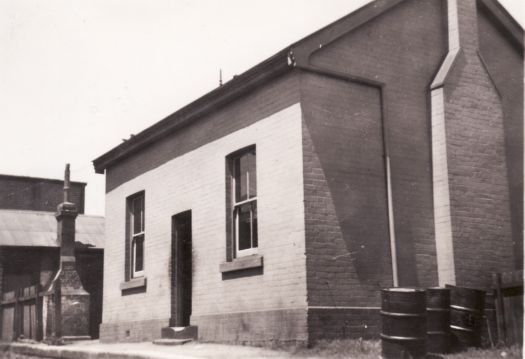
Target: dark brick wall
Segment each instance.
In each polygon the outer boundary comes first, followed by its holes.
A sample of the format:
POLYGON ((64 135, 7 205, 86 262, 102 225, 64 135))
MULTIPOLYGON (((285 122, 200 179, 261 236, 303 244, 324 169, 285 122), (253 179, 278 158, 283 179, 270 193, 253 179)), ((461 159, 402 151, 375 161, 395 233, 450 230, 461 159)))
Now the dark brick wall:
POLYGON ((337 308, 309 308, 308 313, 309 343, 313 345, 316 341, 326 339, 330 340, 337 339, 342 339, 350 337, 354 338, 373 339, 377 339, 381 330, 381 320, 379 308, 359 309, 337 308))
POLYGON ((159 166, 172 159, 235 131, 250 125, 295 103, 299 102, 298 80, 295 72, 291 74, 278 78, 254 91, 206 116, 195 121, 187 127, 160 140, 154 144, 127 158, 106 170, 106 191, 108 192, 125 182, 139 175, 159 166))
MULTIPOLYGON (((63 181, 40 178, 0 175, 0 209, 32 210, 37 211, 48 211, 53 212, 57 210, 57 205, 63 201, 63 181)), ((70 192, 70 201, 76 204, 80 214, 84 214, 85 194, 85 183, 72 182, 70 192)))
MULTIPOLYGON (((462 0, 458 4, 460 40, 462 51, 454 68, 445 85, 445 118, 453 242, 457 285, 483 288, 491 285, 491 272, 510 271, 514 269, 514 247, 512 239, 512 233, 510 197, 521 192, 515 189, 513 194, 509 189, 509 170, 513 173, 522 166, 515 167, 521 155, 512 141, 516 141, 506 130, 506 124, 518 128, 523 125, 516 118, 510 112, 507 121, 505 108, 495 85, 492 81, 478 54, 479 45, 476 0, 462 0), (515 158, 509 157, 509 151, 519 153, 515 158)), ((482 30, 487 30, 487 34, 494 34, 484 19, 482 30)), ((513 90, 511 81, 507 90, 502 83, 502 94, 513 90)), ((499 67, 491 55, 488 60, 492 67, 499 67)), ((506 53, 512 58, 503 62, 510 66, 513 57, 506 48, 506 53)), ((498 69, 498 81, 504 80, 498 69)), ((516 106, 516 102, 510 101, 507 106, 516 106)), ((517 182, 514 175, 510 182, 517 182)), ((512 64, 518 68, 523 68, 518 64, 512 64)), ((492 45, 484 44, 484 49, 492 45)))
MULTIPOLYGON (((359 260, 359 247, 356 256, 339 257, 342 264, 318 266, 308 258, 308 302, 332 307, 334 301, 328 295, 330 290, 342 299, 334 302, 340 305, 378 305, 379 287, 391 285, 390 254, 385 215, 386 206, 385 199, 384 172, 379 171, 379 162, 370 161, 371 152, 380 155, 376 136, 369 137, 365 132, 360 136, 344 138, 346 132, 333 129, 323 141, 328 150, 322 155, 309 128, 312 121, 322 128, 334 121, 334 115, 347 119, 339 123, 346 127, 360 126, 360 116, 374 120, 375 125, 387 120, 388 131, 387 140, 390 147, 393 199, 400 285, 405 286, 437 286, 437 270, 434 237, 430 135, 429 86, 446 52, 444 1, 435 0, 406 1, 316 52, 311 58, 311 63, 320 68, 383 82, 384 107, 380 109, 379 92, 366 86, 347 85, 342 89, 338 81, 316 80, 325 83, 316 89, 319 93, 310 95, 313 99, 334 96, 342 103, 337 109, 328 101, 323 108, 317 110, 317 118, 308 120, 310 101, 302 100, 305 119, 304 150, 306 222, 306 247, 308 256, 332 257, 347 253, 345 246, 331 247, 320 245, 321 238, 343 238, 342 243, 356 241, 369 246, 367 255, 363 255, 361 263, 370 268, 369 273, 377 271, 375 277, 351 274, 359 260), (352 167, 356 157, 363 157, 369 165, 367 169, 376 171, 375 176, 363 177, 360 192, 377 195, 370 198, 377 206, 371 218, 365 218, 365 230, 352 234, 344 232, 344 225, 329 213, 330 209, 315 194, 320 190, 338 199, 357 172, 352 167), (336 162, 341 166, 340 179, 336 183, 326 175, 327 164, 336 162), (315 158, 326 157, 319 163, 310 163, 315 158), (366 143, 366 139, 374 138, 375 144, 366 143), (328 288, 325 277, 332 279, 328 288), (379 203, 385 205, 380 212, 379 203), (354 145, 365 146, 359 150, 354 145), (323 221, 327 216, 331 222, 323 221)), ((363 203, 347 201, 350 218, 363 208, 363 203)), ((312 86, 309 81, 302 84, 303 97, 310 91, 305 85, 312 86)))
POLYGON ((301 80, 304 125, 303 130, 306 247, 308 304, 336 306, 355 305, 369 306, 379 303, 379 288, 391 285, 392 281, 388 227, 386 185, 381 116, 380 89, 306 73, 301 80))
POLYGON ((99 326, 102 321, 103 276, 103 250, 85 250, 83 251, 77 251, 76 255, 77 265, 77 270, 84 289, 89 293, 89 311, 90 315, 89 328, 89 335, 93 338, 99 338, 99 326))
POLYGON ((200 341, 231 343, 260 346, 263 345, 281 344, 306 345, 308 336, 307 331, 307 314, 306 309, 291 309, 269 310, 250 312, 229 313, 214 315, 210 315, 192 316, 192 325, 198 326, 199 330, 198 335, 200 341))
POLYGON ((479 15, 478 19, 479 49, 494 83, 500 94, 503 108, 503 122, 505 153, 507 165, 507 176, 511 214, 512 237, 514 246, 516 269, 523 269, 523 135, 524 131, 523 124, 524 113, 523 98, 523 80, 524 76, 523 59, 523 51, 510 44, 507 35, 503 32, 484 10, 478 8, 479 15))

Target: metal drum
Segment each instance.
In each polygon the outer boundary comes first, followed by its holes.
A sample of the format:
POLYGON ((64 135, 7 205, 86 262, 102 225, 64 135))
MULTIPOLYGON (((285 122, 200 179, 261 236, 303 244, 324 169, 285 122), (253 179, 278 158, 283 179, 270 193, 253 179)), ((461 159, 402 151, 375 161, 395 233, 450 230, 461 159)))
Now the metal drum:
POLYGON ((438 287, 426 288, 427 308, 427 352, 441 354, 450 352, 451 333, 450 335, 450 289, 438 287))
POLYGON ((483 323, 483 316, 485 297, 485 292, 482 290, 460 287, 448 286, 451 290, 450 321, 450 327, 453 335, 454 347, 461 350, 471 347, 481 347, 481 331, 483 323))
POLYGON ((382 305, 381 309, 382 323, 382 331, 381 335, 382 343, 382 354, 384 358, 423 358, 426 354, 426 291, 421 289, 401 288, 382 289, 382 305))

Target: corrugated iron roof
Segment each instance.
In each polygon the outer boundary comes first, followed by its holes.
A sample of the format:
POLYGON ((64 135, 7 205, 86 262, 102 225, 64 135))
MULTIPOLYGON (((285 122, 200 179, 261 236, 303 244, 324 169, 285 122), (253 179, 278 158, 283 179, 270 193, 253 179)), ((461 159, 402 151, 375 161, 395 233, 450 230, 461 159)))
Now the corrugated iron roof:
MULTIPOLYGON (((41 247, 58 247, 57 242, 57 221, 53 212, 13 210, 0 210, 0 246, 18 246, 41 247)), ((76 222, 76 230, 75 241, 90 247, 100 248, 104 248, 104 217, 98 216, 78 215, 76 222)))

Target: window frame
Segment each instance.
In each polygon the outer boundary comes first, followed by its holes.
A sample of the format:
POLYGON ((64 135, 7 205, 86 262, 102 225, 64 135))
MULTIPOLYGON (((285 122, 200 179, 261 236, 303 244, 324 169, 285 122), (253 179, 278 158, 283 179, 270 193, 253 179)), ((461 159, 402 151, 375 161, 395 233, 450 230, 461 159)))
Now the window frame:
POLYGON ((126 263, 126 280, 131 280, 137 278, 141 278, 145 276, 145 192, 141 191, 127 198, 127 214, 126 255, 128 257, 126 263), (140 217, 141 225, 139 231, 135 233, 135 201, 141 200, 140 217), (137 245, 138 240, 142 240, 142 269, 138 271, 136 270, 137 256, 137 245))
POLYGON ((237 202, 236 196, 237 194, 236 187, 237 183, 236 176, 236 164, 238 159, 249 153, 253 153, 255 162, 254 165, 254 174, 257 179, 257 154, 255 145, 250 145, 232 153, 227 157, 229 172, 229 179, 230 185, 228 189, 229 206, 229 210, 228 216, 230 224, 231 232, 230 238, 232 247, 232 258, 241 258, 258 253, 258 221, 253 229, 253 213, 257 211, 257 202, 258 198, 257 191, 255 187, 255 196, 250 197, 250 175, 248 171, 246 179, 247 183, 246 189, 247 191, 246 199, 237 202), (240 237, 239 232, 239 219, 240 208, 247 204, 251 204, 250 215, 250 248, 240 250, 239 241, 240 237), (256 246, 254 246, 254 237, 256 237, 256 246), (255 205, 255 211, 253 208, 255 205))

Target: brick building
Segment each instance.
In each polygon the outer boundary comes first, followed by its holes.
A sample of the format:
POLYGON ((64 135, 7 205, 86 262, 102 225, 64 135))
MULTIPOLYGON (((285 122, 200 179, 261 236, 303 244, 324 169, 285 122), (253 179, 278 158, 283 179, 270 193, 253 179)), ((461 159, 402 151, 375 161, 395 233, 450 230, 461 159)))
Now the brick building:
MULTIPOLYGON (((27 338, 40 340, 46 337, 44 319, 41 308, 43 295, 49 288, 61 267, 61 239, 63 235, 59 229, 65 228, 57 223, 56 213, 58 205, 63 201, 64 181, 52 179, 5 175, 0 175, 0 339, 11 340, 23 335, 27 338), (13 297, 30 288, 37 288, 40 302, 36 305, 22 305, 18 310, 13 303, 13 297)), ((86 182, 70 182, 69 197, 71 201, 78 205, 77 210, 79 214, 73 221, 74 234, 73 253, 82 285, 89 294, 90 314, 86 319, 88 334, 97 338, 102 314, 102 281, 104 234, 104 217, 84 215, 85 191, 86 182)))
MULTIPOLYGON (((6 175, 0 174, 0 209, 25 210, 54 212, 62 199, 63 193, 63 181, 54 179, 22 176, 6 175)), ((79 214, 84 213, 86 183, 82 182, 71 182, 71 199, 77 206, 79 214)))
POLYGON ((432 286, 448 284, 489 288, 491 272, 522 268, 523 193, 523 30, 496 0, 377 0, 290 46, 94 160, 95 171, 106 175, 106 258, 104 276, 104 307, 101 340, 149 340, 160 336, 163 326, 197 326, 199 340, 250 343, 273 342, 310 342, 325 338, 371 336, 378 333, 379 289, 392 286, 432 286))

